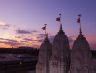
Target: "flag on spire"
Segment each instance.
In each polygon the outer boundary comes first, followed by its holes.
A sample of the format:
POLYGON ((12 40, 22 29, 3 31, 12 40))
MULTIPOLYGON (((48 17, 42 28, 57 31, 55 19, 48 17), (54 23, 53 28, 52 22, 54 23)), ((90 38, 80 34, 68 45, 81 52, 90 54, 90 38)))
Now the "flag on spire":
POLYGON ((77 23, 81 24, 80 25, 80 34, 82 34, 81 23, 81 19, 80 21, 81 14, 78 15, 77 23))
POLYGON ((45 25, 44 27, 42 27, 43 30, 47 30, 46 29, 45 25))
POLYGON ((80 23, 82 21, 80 19, 81 15, 80 13, 78 16, 77 23, 80 23))
POLYGON ((77 23, 80 23, 80 16, 77 20, 77 23))
POLYGON ((60 22, 61 21, 59 16, 58 18, 57 16, 56 21, 60 22))
POLYGON ((48 24, 44 24, 45 26, 41 28, 44 30, 46 30, 46 25, 48 24))
POLYGON ((61 14, 58 15, 60 16, 56 18, 56 21, 60 22, 61 20, 61 14))

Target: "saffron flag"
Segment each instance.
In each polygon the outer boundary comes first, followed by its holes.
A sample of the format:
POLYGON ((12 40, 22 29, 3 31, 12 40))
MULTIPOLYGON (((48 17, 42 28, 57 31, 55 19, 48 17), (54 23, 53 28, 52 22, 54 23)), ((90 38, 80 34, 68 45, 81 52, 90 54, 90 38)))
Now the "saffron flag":
POLYGON ((56 21, 59 21, 60 23, 60 17, 58 17, 57 16, 56 21))
POLYGON ((77 23, 80 23, 80 16, 77 20, 77 23))
POLYGON ((77 22, 78 23, 82 22, 80 20, 81 15, 79 13, 78 17, 77 22))
POLYGON ((45 26, 41 28, 44 30, 46 30, 46 26, 45 26))
POLYGON ((45 26, 41 28, 44 30, 46 30, 46 25, 48 24, 44 24, 45 26))

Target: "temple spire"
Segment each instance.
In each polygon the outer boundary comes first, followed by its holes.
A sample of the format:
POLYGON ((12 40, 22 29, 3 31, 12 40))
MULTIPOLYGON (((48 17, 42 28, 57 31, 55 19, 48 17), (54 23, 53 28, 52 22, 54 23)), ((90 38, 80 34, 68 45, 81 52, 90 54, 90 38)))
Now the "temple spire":
POLYGON ((80 34, 82 34, 82 30, 80 25, 80 34))
POLYGON ((62 24, 60 24, 60 30, 62 30, 62 24))
POLYGON ((81 16, 81 14, 79 14, 78 17, 77 22, 80 26, 79 33, 82 34, 81 22, 81 18, 80 20, 81 16))

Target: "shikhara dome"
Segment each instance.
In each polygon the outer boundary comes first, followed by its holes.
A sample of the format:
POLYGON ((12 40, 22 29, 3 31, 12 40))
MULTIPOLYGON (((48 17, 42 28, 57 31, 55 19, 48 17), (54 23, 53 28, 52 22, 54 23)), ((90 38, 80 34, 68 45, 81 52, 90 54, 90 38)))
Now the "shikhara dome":
POLYGON ((70 49, 69 44, 69 43, 67 35, 65 35, 65 33, 62 28, 62 24, 60 27, 60 30, 59 31, 54 38, 52 46, 52 55, 56 56, 57 58, 58 56, 60 60, 60 58, 63 59, 64 57, 68 57, 70 49))

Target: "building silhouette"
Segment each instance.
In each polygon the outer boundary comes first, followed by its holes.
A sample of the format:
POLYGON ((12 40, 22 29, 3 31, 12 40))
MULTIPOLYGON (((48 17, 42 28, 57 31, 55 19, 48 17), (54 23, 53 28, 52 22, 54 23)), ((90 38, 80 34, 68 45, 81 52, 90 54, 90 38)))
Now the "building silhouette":
POLYGON ((81 29, 80 28, 80 32, 78 36, 74 42, 72 49, 70 49, 68 38, 66 34, 65 33, 62 28, 62 24, 60 24, 60 28, 58 33, 56 35, 54 39, 52 45, 50 42, 47 35, 44 40, 44 41, 41 45, 40 50, 39 48, 38 62, 36 66, 36 73, 96 73, 96 58, 95 60, 92 56, 92 51, 91 53, 90 47, 86 39, 82 33, 81 29))

